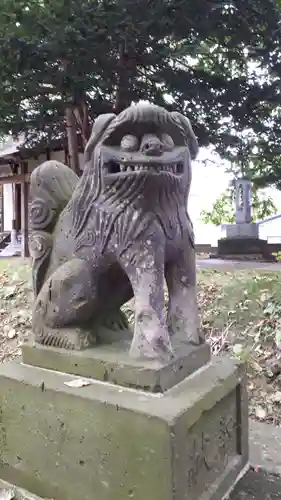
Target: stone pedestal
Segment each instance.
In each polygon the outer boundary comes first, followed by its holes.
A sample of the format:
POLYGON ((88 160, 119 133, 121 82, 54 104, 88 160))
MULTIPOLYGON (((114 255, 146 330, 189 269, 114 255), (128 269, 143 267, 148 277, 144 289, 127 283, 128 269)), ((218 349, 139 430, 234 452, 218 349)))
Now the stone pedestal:
POLYGON ((138 361, 129 357, 130 341, 122 341, 100 347, 79 351, 68 352, 68 350, 45 347, 29 342, 22 347, 22 355, 23 363, 34 366, 90 378, 126 387, 143 390, 154 393, 158 392, 162 393, 176 385, 197 370, 210 361, 210 349, 206 343, 198 347, 188 345, 180 341, 174 348, 176 355, 175 361, 167 365, 155 360, 138 361))
POLYGON ((226 237, 219 240, 218 243, 218 252, 216 255, 212 255, 212 258, 243 260, 250 260, 269 261, 271 262, 275 260, 270 251, 266 240, 259 239, 259 228, 257 224, 253 223, 239 223, 235 224, 230 224, 225 226, 226 233, 226 237))
POLYGON ((218 241, 218 252, 216 258, 226 259, 245 260, 253 260, 266 261, 273 262, 275 259, 272 255, 267 242, 268 241, 257 238, 247 237, 231 237, 227 238, 223 238, 218 241))
POLYGON ((239 238, 246 239, 252 239, 256 240, 259 239, 259 228, 257 224, 253 223, 238 223, 236 224, 229 224, 225 226, 226 232, 226 238, 231 239, 235 239, 239 238))
POLYGON ((248 415, 244 373, 242 363, 223 357, 210 360, 208 345, 192 348, 182 343, 175 348, 180 358, 167 365, 154 361, 132 361, 124 351, 124 344, 113 345, 82 352, 72 352, 27 345, 23 348, 23 363, 16 361, 0 365, 0 478, 28 490, 37 496, 57 500, 123 500, 127 498, 138 500, 221 500, 247 465, 248 457, 248 415), (94 378, 83 378, 85 386, 81 387, 81 376, 94 378))

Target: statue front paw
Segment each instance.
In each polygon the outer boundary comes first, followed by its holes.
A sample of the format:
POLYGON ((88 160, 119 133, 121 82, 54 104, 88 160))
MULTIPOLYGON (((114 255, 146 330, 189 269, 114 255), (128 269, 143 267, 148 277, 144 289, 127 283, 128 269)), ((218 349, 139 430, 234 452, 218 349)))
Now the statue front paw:
POLYGON ((135 358, 140 358, 159 359, 165 362, 170 361, 173 357, 173 352, 168 331, 164 324, 163 326, 158 318, 156 312, 151 309, 147 309, 136 315, 134 335, 130 351, 130 355, 135 358))

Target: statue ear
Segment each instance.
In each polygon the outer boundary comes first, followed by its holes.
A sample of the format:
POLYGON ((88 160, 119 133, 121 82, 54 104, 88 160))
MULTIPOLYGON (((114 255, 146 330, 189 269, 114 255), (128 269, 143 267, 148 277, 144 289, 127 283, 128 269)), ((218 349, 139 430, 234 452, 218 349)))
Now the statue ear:
POLYGON ((90 161, 93 152, 96 146, 101 139, 103 134, 111 121, 116 118, 116 115, 112 113, 108 113, 106 114, 102 114, 98 116, 94 122, 92 129, 91 135, 88 141, 84 152, 85 164, 90 161))
POLYGON ((184 129, 186 133, 189 148, 192 160, 193 159, 194 160, 198 154, 199 148, 198 142, 196 137, 194 133, 189 119, 180 113, 178 112, 171 112, 171 116, 178 121, 179 121, 181 125, 184 129))

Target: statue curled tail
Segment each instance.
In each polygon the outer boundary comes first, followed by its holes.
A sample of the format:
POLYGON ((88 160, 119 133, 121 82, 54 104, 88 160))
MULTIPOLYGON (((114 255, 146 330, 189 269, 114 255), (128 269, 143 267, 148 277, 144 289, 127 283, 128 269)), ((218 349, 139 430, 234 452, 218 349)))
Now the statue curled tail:
POLYGON ((70 168, 59 162, 54 160, 49 160, 40 165, 32 172, 30 180, 30 193, 32 201, 30 211, 30 225, 31 229, 30 244, 30 253, 33 261, 32 268, 33 289, 35 296, 37 296, 44 282, 45 275, 48 268, 49 261, 53 244, 53 239, 52 235, 60 214, 68 203, 72 196, 78 182, 79 178, 70 168))

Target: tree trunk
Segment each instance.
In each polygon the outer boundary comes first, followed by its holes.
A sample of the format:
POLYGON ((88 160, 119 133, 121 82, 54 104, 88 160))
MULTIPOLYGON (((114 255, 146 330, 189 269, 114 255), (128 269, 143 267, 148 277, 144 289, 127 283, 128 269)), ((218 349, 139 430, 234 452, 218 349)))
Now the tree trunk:
MULTIPOLYGON (((22 245, 21 254, 24 258, 30 256, 29 251, 29 184, 25 178, 21 184, 21 223, 22 245)), ((21 173, 25 176, 28 172, 28 162, 21 162, 21 173)))
POLYGON ((77 133, 77 129, 75 117, 74 112, 72 107, 68 106, 66 109, 65 113, 67 133, 68 142, 69 166, 76 174, 80 176, 81 172, 79 164, 78 146, 77 133))
POLYGON ((125 109, 130 105, 129 98, 129 88, 128 67, 129 59, 125 41, 120 44, 119 51, 119 68, 118 87, 114 109, 114 113, 118 114, 125 109))
POLYGON ((91 131, 90 120, 89 118, 88 107, 84 99, 79 105, 74 108, 74 114, 77 126, 78 126, 81 134, 81 137, 84 150, 90 137, 91 131))

